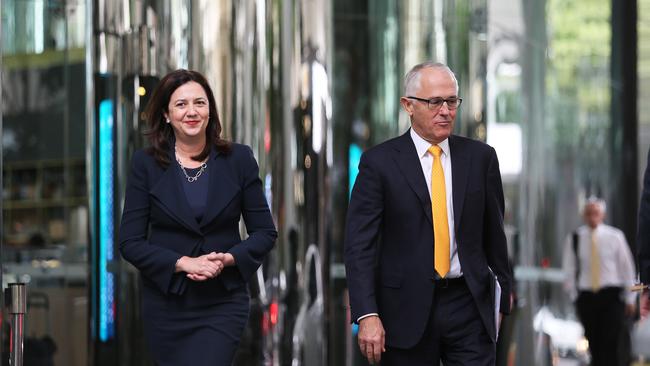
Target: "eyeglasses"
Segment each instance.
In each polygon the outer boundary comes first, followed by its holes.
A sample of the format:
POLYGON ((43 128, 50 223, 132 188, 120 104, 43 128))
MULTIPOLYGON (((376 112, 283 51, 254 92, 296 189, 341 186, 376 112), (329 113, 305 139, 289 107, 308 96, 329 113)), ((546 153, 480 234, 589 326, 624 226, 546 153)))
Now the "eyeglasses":
POLYGON ((434 110, 436 111, 440 109, 445 102, 448 109, 453 110, 457 109, 462 103, 462 98, 455 97, 447 98, 447 99, 439 97, 435 97, 430 99, 425 99, 417 97, 412 96, 408 96, 405 98, 416 100, 427 103, 429 110, 434 110))

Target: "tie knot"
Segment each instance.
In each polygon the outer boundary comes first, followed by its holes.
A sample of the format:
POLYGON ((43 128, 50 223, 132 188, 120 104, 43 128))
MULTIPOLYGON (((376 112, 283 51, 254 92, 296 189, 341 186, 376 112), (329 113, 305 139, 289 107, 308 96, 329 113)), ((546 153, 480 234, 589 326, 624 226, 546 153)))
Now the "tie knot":
POLYGON ((429 147, 428 151, 433 155, 438 158, 441 156, 442 150, 438 145, 433 145, 429 147))

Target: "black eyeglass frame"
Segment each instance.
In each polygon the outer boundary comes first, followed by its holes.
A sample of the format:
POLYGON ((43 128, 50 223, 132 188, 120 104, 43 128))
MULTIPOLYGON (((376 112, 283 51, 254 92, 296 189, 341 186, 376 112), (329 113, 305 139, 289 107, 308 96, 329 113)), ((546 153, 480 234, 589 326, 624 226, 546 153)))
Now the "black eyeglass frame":
POLYGON ((413 96, 406 96, 406 98, 415 100, 427 103, 427 107, 431 110, 437 110, 441 108, 443 104, 447 103, 447 108, 451 110, 457 109, 462 103, 463 99, 459 97, 446 98, 436 97, 428 99, 421 98, 413 96), (456 100, 458 105, 453 106, 448 102, 456 100), (439 101, 439 106, 434 105, 439 101))

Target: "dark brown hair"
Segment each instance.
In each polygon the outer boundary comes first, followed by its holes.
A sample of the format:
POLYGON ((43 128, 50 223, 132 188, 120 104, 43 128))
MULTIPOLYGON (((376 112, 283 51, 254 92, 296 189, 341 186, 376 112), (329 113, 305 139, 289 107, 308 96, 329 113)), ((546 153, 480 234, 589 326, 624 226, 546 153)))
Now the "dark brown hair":
POLYGON ((221 138, 222 127, 218 115, 217 107, 213 93, 205 77, 198 72, 182 69, 178 69, 164 76, 154 90, 145 110, 145 118, 149 128, 146 134, 151 144, 149 151, 161 166, 167 167, 170 163, 169 149, 174 140, 173 128, 170 123, 166 123, 164 112, 168 112, 168 107, 171 96, 176 89, 189 82, 193 81, 201 85, 207 95, 209 104, 209 117, 206 132, 206 145, 201 153, 191 158, 196 161, 203 161, 208 157, 213 145, 220 152, 229 153, 231 149, 230 142, 221 138))

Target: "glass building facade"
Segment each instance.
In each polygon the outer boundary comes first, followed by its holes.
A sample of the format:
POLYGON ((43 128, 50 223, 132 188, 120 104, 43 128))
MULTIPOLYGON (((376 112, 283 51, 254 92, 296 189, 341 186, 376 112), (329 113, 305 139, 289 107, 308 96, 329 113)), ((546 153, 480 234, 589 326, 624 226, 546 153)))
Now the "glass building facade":
POLYGON ((346 208, 362 151, 408 130, 409 122, 399 105, 403 75, 412 65, 430 59, 446 63, 456 72, 464 102, 456 121, 456 133, 489 142, 498 152, 506 197, 506 223, 510 252, 517 280, 516 310, 504 326, 505 356, 519 365, 550 365, 556 354, 541 346, 545 327, 537 321, 544 311, 572 322, 576 313, 562 290, 561 251, 565 236, 581 223, 580 207, 593 194, 608 200, 608 222, 623 229, 633 247, 639 186, 650 141, 650 109, 644 101, 649 94, 650 63, 648 13, 650 1, 564 0, 529 1, 485 0, 0 0, 2 53, 2 283, 27 282, 28 300, 26 354, 50 341, 56 345, 55 365, 145 365, 149 363, 141 333, 138 271, 120 258, 116 243, 127 169, 133 151, 146 145, 141 114, 157 81, 168 72, 182 67, 202 72, 212 84, 226 138, 252 146, 279 234, 276 247, 251 282, 251 317, 237 356, 236 365, 362 365, 350 319, 342 259, 346 208))

